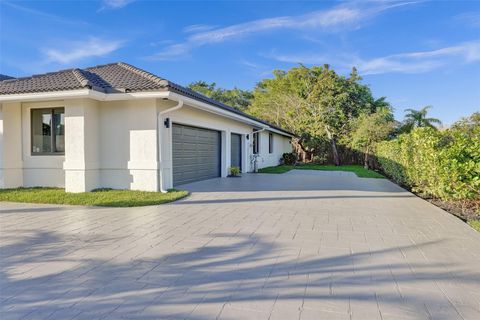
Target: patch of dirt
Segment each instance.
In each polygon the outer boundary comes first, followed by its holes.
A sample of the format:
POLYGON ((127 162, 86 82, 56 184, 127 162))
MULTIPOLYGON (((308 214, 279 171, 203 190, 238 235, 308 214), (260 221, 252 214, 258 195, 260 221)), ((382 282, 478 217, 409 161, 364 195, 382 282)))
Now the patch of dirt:
POLYGON ((480 216, 479 212, 480 208, 480 201, 472 201, 474 200, 466 201, 444 201, 440 199, 432 198, 425 197, 421 195, 417 195, 419 196, 440 208, 456 216, 464 221, 476 220, 480 220, 480 216))
POLYGON ((400 184, 384 173, 379 171, 384 175, 392 182, 409 191, 413 193, 417 196, 448 212, 453 215, 457 217, 465 222, 475 220, 480 221, 480 200, 469 200, 449 201, 445 201, 438 198, 433 198, 428 195, 414 192, 410 187, 406 185, 400 184))

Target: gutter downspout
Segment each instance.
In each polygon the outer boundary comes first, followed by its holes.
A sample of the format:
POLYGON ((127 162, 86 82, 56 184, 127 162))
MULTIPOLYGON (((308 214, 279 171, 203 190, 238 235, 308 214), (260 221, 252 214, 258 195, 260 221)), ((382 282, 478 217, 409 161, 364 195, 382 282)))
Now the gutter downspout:
POLYGON ((168 191, 163 189, 163 177, 161 165, 161 158, 162 152, 161 154, 162 145, 161 140, 162 142, 162 136, 161 138, 160 133, 162 128, 161 125, 161 119, 165 114, 178 110, 182 108, 184 104, 183 100, 178 100, 176 105, 163 111, 159 112, 158 112, 156 120, 157 136, 157 162, 158 170, 157 189, 161 191, 159 192, 165 193, 168 191))
MULTIPOLYGON (((258 154, 253 154, 253 157, 254 173, 258 173, 258 166, 257 162, 258 158, 258 154)), ((263 127, 262 129, 258 130, 252 132, 252 140, 255 133, 258 133, 263 131, 268 130, 268 127, 263 127)), ((259 145, 259 141, 257 141, 257 145, 259 145)), ((260 140, 260 136, 259 139, 257 140, 260 140)))

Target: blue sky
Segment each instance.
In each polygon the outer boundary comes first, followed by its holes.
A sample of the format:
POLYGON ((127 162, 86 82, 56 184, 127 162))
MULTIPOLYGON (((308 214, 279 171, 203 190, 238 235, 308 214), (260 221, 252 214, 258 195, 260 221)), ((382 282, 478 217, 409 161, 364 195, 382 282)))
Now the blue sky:
POLYGON ((85 67, 117 61, 127 62, 184 85, 196 80, 215 82, 222 87, 250 89, 262 78, 270 77, 273 69, 287 69, 302 63, 309 66, 329 64, 342 74, 348 74, 352 66, 356 66, 376 97, 386 96, 395 108, 396 119, 403 119, 404 109, 433 105, 431 115, 439 118, 447 125, 459 118, 480 110, 480 1, 263 1, 192 1, 186 2, 114 0, 74 2, 70 1, 18 1, 0 0, 0 73, 18 77, 73 67, 85 67))

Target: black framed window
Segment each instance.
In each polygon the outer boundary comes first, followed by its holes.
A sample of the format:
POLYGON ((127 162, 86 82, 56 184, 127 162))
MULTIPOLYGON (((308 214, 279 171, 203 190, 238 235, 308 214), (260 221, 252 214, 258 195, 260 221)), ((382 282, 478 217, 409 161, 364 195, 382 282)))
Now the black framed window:
POLYGON ((270 154, 273 153, 273 142, 274 144, 273 134, 271 133, 269 133, 269 152, 270 154))
POLYGON ((64 154, 65 150, 64 133, 65 122, 64 115, 64 108, 47 108, 43 109, 31 109, 31 149, 32 155, 64 154))
POLYGON ((254 134, 253 132, 253 154, 259 154, 259 132, 255 132, 254 134))

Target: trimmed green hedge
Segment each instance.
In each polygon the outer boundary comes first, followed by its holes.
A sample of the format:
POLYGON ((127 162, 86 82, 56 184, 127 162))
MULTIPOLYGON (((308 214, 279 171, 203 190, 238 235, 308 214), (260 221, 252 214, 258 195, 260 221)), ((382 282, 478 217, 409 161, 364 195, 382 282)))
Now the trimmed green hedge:
POLYGON ((383 171, 394 180, 400 184, 410 186, 412 190, 445 200, 480 200, 480 128, 477 127, 469 133, 464 130, 453 129, 438 131, 431 128, 418 128, 407 134, 403 134, 394 140, 382 142, 377 145, 376 153, 377 159, 383 171))

